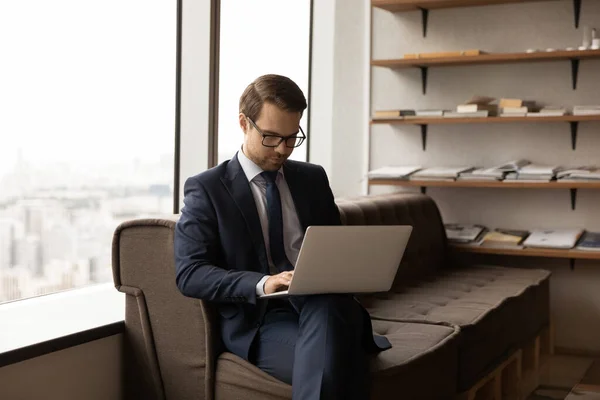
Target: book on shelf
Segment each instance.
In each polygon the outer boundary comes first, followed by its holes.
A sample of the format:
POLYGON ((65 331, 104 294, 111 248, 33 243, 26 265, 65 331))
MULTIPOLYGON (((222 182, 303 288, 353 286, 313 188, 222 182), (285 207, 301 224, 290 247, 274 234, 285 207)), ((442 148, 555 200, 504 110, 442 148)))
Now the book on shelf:
POLYGON ((506 99, 504 98, 499 100, 498 108, 499 110, 499 116, 504 117, 520 117, 526 116, 528 112, 536 110, 537 111, 538 107, 535 101, 529 101, 518 99, 506 99))
POLYGON ((446 118, 485 118, 489 116, 489 111, 485 110, 479 110, 481 111, 467 112, 445 111, 443 117, 446 118))
POLYGON ((404 58, 407 59, 434 58, 456 57, 465 56, 477 56, 483 54, 487 54, 483 51, 478 49, 467 49, 469 50, 455 51, 438 52, 418 53, 410 53, 404 54, 404 58))
POLYGON ((506 181, 526 181, 530 182, 545 181, 549 182, 555 178, 558 171, 562 169, 560 166, 549 166, 534 164, 529 164, 524 166, 517 171, 508 173, 505 178, 506 181))
POLYGON ((421 166, 387 166, 372 170, 368 172, 368 179, 396 179, 403 180, 408 178, 411 174, 421 169, 421 166))
POLYGON ((506 163, 489 168, 477 168, 469 172, 461 173, 459 180, 484 180, 488 181, 499 180, 503 180, 509 172, 517 172, 525 166, 530 164, 530 160, 520 159, 512 160, 506 163))
POLYGON ((410 178, 412 180, 449 180, 451 181, 456 180, 461 173, 472 171, 475 167, 469 167, 464 166, 460 167, 438 167, 426 168, 418 171, 411 175, 410 178))
POLYGON ((384 119, 401 118, 407 116, 415 116, 415 111, 411 109, 398 109, 396 110, 376 110, 373 115, 372 119, 384 119))
POLYGON ((592 232, 586 231, 582 236, 575 248, 578 250, 589 251, 600 251, 600 232, 592 232))
POLYGON ((499 116, 502 117, 522 117, 526 116, 528 112, 528 108, 526 107, 507 107, 503 108, 500 108, 500 111, 499 116))
POLYGON ((571 169, 563 169, 557 173, 557 179, 564 181, 593 181, 600 182, 600 168, 593 166, 584 166, 571 169))
POLYGON ((523 108, 532 109, 536 107, 536 102, 531 100, 527 100, 511 98, 500 98, 498 105, 501 108, 523 108))
POLYGON ((548 229, 532 230, 531 233, 523 243, 524 247, 541 248, 564 249, 572 249, 576 244, 582 235, 584 231, 583 229, 573 228, 575 229, 548 229))
POLYGON ((492 103, 496 98, 485 96, 474 96, 469 100, 463 104, 459 104, 456 108, 456 113, 475 113, 480 112, 487 111, 487 115, 484 116, 496 115, 498 111, 498 105, 492 103))
POLYGON ((455 243, 466 244, 470 244, 477 243, 483 236, 487 232, 487 228, 481 225, 473 224, 447 223, 449 224, 444 224, 446 234, 448 241, 455 243))
POLYGON ((488 173, 488 169, 482 168, 476 168, 471 171, 461 173, 457 179, 457 180, 462 181, 498 181, 502 180, 504 175, 503 173, 499 175, 494 172, 488 173))
POLYGON ((448 110, 436 109, 427 109, 423 110, 416 110, 416 117, 422 118, 433 117, 443 117, 445 111, 447 111, 448 110))
POLYGON ((521 249, 524 247, 522 243, 529 236, 529 231, 523 230, 513 230, 498 228, 493 231, 488 233, 483 237, 480 245, 483 247, 500 248, 521 249))
POLYGON ((592 115, 600 115, 600 105, 577 105, 573 107, 573 115, 579 116, 592 115))

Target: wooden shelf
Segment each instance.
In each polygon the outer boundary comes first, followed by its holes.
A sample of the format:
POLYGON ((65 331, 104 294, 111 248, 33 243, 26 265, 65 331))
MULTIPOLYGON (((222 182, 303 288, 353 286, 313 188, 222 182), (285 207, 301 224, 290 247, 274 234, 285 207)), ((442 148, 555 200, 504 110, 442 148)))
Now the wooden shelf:
POLYGON ((375 179, 369 179, 369 185, 385 185, 411 187, 445 187, 468 188, 510 188, 533 189, 600 189, 600 182, 566 182, 562 181, 544 182, 515 182, 493 181, 435 181, 423 180, 421 181, 413 180, 375 179))
POLYGON ((517 189, 570 189, 571 210, 576 210, 577 193, 578 189, 600 189, 600 182, 571 182, 565 181, 539 182, 521 182, 489 181, 434 181, 424 180, 420 181, 412 180, 386 179, 369 179, 369 185, 382 185, 408 187, 420 187, 422 193, 426 193, 426 187, 444 187, 467 188, 501 188, 506 189, 510 188, 517 189))
POLYGON ((530 62, 545 62, 567 60, 600 59, 600 50, 577 50, 571 51, 561 50, 552 52, 518 53, 499 53, 483 54, 475 56, 442 57, 432 58, 372 60, 371 65, 395 69, 408 68, 420 68, 434 66, 448 66, 471 65, 523 63, 530 62))
POLYGON ((551 258, 582 259, 600 260, 600 252, 575 250, 543 249, 532 248, 516 249, 496 248, 475 246, 463 245, 451 245, 451 249, 461 252, 479 254, 501 255, 516 256, 542 257, 551 258))
POLYGON ((575 116, 571 115, 563 116, 533 117, 497 117, 475 118, 445 118, 441 117, 427 118, 388 119, 375 119, 371 120, 371 124, 384 124, 407 125, 433 125, 456 124, 474 124, 497 123, 503 123, 526 122, 530 123, 543 122, 575 122, 600 121, 600 115, 575 116))
POLYGON ((472 118, 446 118, 442 117, 434 118, 411 118, 399 119, 395 118, 389 119, 375 119, 371 120, 371 125, 378 124, 411 125, 420 125, 423 152, 426 148, 428 129, 428 125, 461 124, 509 123, 522 122, 534 123, 553 122, 566 122, 570 123, 571 143, 572 150, 576 150, 579 122, 600 121, 600 115, 575 116, 571 115, 564 116, 530 117, 498 117, 472 118))
POLYGON ((600 59, 600 50, 577 50, 571 51, 561 50, 552 52, 518 53, 500 53, 484 54, 473 56, 439 57, 432 58, 404 59, 372 60, 371 63, 372 66, 384 67, 394 69, 418 68, 421 70, 422 88, 423 94, 426 94, 428 74, 428 68, 434 66, 450 66, 521 63, 542 62, 569 60, 571 63, 572 86, 575 91, 577 85, 580 60, 591 59, 600 59))
MULTIPOLYGON (((506 4, 514 4, 547 1, 556 1, 554 0, 371 0, 371 6, 393 12, 403 12, 420 10, 422 14, 422 19, 423 37, 427 36, 428 15, 430 10, 449 8, 483 6, 506 4)), ((577 29, 579 26, 582 0, 572 0, 574 17, 574 24, 577 29)))
POLYGON ((418 1, 412 0, 372 0, 371 4, 374 7, 384 9, 393 12, 403 12, 424 9, 430 10, 435 9, 466 7, 492 5, 537 2, 544 1, 546 0, 422 0, 418 1))

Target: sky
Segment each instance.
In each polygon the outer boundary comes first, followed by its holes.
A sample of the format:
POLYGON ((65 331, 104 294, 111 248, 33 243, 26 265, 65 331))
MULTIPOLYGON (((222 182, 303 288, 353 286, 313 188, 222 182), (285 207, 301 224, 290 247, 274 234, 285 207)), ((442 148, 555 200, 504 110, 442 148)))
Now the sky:
MULTIPOLYGON (((30 0, 26 1, 0 1, 0 165, 0 177, 14 166, 19 150, 27 162, 40 166, 59 162, 73 165, 113 163, 139 158, 158 159, 160 155, 173 152, 175 113, 176 1, 159 0, 30 0)), ((310 0, 223 0, 221 7, 220 93, 219 110, 219 154, 233 154, 240 146, 243 137, 237 122, 239 96, 250 82, 262 74, 277 73, 290 76, 308 96, 309 19, 310 0)), ((293 158, 304 159, 306 150, 305 145, 295 151, 293 158)))
MULTIPOLYGON (((240 148, 243 138, 238 122, 239 98, 248 84, 261 75, 272 73, 285 75, 295 81, 308 98, 310 0, 222 0, 221 6, 219 110, 219 154, 230 156, 240 148)), ((292 159, 305 159, 306 144, 293 151, 292 159)), ((306 112, 300 124, 306 133, 306 112)))
POLYGON ((89 1, 70 0, 0 1, 0 51, 2 55, 0 66, 0 175, 14 164, 19 148, 27 161, 40 165, 57 161, 74 163, 119 161, 149 155, 153 157, 173 151, 175 92, 175 59, 176 9, 174 1, 116 0, 89 1))

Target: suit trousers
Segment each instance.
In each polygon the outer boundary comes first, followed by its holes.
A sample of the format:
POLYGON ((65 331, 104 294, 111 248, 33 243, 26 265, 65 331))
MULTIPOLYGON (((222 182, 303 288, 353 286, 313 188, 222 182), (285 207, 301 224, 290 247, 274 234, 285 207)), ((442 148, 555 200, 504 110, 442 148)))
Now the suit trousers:
POLYGON ((270 299, 261 327, 253 345, 251 361, 259 368, 280 380, 292 385, 293 400, 365 400, 369 398, 369 373, 368 356, 364 344, 364 335, 371 335, 371 332, 364 332, 363 313, 361 306, 349 295, 314 295, 284 299, 270 299))

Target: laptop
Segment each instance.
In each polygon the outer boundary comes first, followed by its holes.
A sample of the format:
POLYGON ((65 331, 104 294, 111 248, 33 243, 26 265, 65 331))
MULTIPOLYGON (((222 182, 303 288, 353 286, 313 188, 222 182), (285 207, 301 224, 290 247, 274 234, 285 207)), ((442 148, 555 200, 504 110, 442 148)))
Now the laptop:
POLYGON ((294 271, 294 276, 288 290, 260 296, 261 299, 300 295, 343 293, 365 293, 386 292, 390 290, 412 231, 412 226, 396 225, 382 225, 352 226, 345 225, 341 226, 311 226, 306 230, 294 271))

